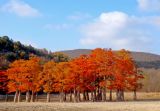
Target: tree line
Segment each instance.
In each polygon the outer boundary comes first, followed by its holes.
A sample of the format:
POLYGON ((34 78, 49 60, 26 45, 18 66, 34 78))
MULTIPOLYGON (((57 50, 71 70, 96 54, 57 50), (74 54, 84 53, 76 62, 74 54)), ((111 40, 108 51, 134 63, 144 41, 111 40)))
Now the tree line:
POLYGON ((67 61, 59 62, 54 59, 53 60, 45 61, 39 57, 33 55, 32 54, 28 60, 21 59, 17 60, 10 64, 8 70, 0 72, 0 89, 6 91, 8 95, 8 93, 15 93, 14 102, 21 102, 21 93, 26 94, 26 102, 35 102, 35 96, 38 92, 42 91, 47 94, 46 101, 50 103, 50 93, 58 93, 60 102, 70 101, 74 102, 87 101, 105 101, 109 100, 112 101, 112 92, 116 92, 117 101, 124 101, 124 91, 133 91, 133 99, 135 100, 137 99, 136 95, 136 91, 142 87, 140 81, 143 77, 142 71, 138 70, 131 56, 129 51, 123 49, 115 52, 110 49, 104 49, 98 48, 93 50, 92 50, 91 54, 87 55, 82 55, 74 59, 67 61), (108 92, 110 93, 109 97, 105 94, 108 92))

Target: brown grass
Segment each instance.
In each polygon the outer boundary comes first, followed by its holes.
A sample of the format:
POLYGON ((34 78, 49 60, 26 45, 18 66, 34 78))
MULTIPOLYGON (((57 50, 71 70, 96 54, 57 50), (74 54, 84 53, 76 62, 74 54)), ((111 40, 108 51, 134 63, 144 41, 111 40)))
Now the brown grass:
MULTIPOLYGON (((72 103, 66 102, 68 103, 51 102, 51 103, 40 102, 30 103, 21 102, 21 103, 6 102, 1 102, 0 105, 0 111, 160 111, 160 93, 145 93, 141 92, 137 93, 137 94, 139 101, 131 101, 132 100, 133 93, 128 93, 125 93, 125 102, 88 102, 72 103), (127 100, 131 100, 129 101, 127 100)), ((115 92, 113 95, 113 99, 115 99, 115 92)))
POLYGON ((160 102, 151 101, 149 102, 98 102, 90 103, 92 102, 82 103, 56 103, 58 102, 50 103, 23 103, 0 103, 0 111, 159 111, 160 109, 160 102))
MULTIPOLYGON (((152 100, 160 100, 160 93, 158 92, 148 92, 150 93, 142 92, 137 92, 137 99, 140 101, 145 101, 149 100, 147 101, 152 100)), ((131 92, 126 92, 124 93, 125 99, 125 101, 132 101, 133 99, 133 93, 131 92)), ((113 94, 113 100, 117 99, 116 98, 116 94, 114 92, 113 94)))

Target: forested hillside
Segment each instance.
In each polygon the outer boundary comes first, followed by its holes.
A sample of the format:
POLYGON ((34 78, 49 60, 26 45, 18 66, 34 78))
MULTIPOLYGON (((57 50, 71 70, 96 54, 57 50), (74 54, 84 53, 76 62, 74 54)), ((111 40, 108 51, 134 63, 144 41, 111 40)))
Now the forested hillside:
POLYGON ((50 52, 46 49, 39 49, 35 48, 30 45, 25 45, 23 44, 19 41, 15 41, 11 39, 7 36, 2 36, 4 37, 0 37, 0 69, 7 69, 7 68, 9 64, 10 63, 16 60, 21 59, 25 59, 25 60, 29 59, 30 54, 31 55, 35 55, 43 58, 48 60, 53 59, 55 59, 55 61, 67 61, 65 60, 69 58, 68 57, 60 53, 52 53, 50 50, 50 52))

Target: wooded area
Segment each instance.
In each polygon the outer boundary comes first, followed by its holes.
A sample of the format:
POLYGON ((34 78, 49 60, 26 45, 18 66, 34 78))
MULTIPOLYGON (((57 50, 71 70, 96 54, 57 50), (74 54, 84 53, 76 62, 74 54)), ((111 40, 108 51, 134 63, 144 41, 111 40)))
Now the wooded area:
POLYGON ((16 60, 10 64, 9 68, 5 71, 0 71, 0 82, 1 88, 4 92, 11 93, 15 92, 14 102, 21 102, 21 93, 26 93, 26 102, 35 102, 35 96, 38 92, 42 91, 47 94, 46 101, 50 103, 50 93, 57 93, 60 95, 59 101, 62 102, 66 101, 66 96, 70 96, 69 101, 77 102, 84 101, 107 101, 106 92, 109 90, 110 94, 109 100, 112 101, 112 92, 116 92, 117 101, 124 101, 124 91, 132 91, 134 95, 134 100, 136 100, 136 91, 142 87, 142 85, 139 80, 143 78, 142 71, 138 70, 129 52, 125 50, 122 50, 114 52, 110 49, 104 49, 98 48, 94 50, 90 55, 82 55, 79 57, 69 61, 56 61, 56 59, 50 60, 47 61, 41 58, 34 55, 30 55, 29 59, 27 60, 22 59, 16 60))

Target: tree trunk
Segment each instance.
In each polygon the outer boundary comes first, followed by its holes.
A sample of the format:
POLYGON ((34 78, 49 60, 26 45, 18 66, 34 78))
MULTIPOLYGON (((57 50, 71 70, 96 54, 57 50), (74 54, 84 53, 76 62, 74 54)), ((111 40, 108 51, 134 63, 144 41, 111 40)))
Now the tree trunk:
POLYGON ((109 101, 112 101, 112 90, 110 90, 110 94, 109 101))
POLYGON ((104 76, 105 85, 102 89, 102 101, 106 101, 106 89, 107 83, 106 76, 104 76))
POLYGON ((116 93, 117 99, 115 100, 120 101, 121 97, 120 99, 120 91, 118 89, 116 93))
POLYGON ((76 98, 77 100, 77 93, 75 89, 74 90, 74 102, 77 102, 76 98))
POLYGON ((36 94, 35 101, 38 102, 38 92, 36 92, 36 94))
POLYGON ((121 96, 123 102, 124 100, 124 91, 122 89, 121 94, 122 92, 121 96))
POLYGON ((98 93, 97 97, 100 102, 102 99, 102 88, 98 88, 98 93))
POLYGON ((81 92, 77 91, 77 102, 80 102, 81 100, 80 93, 81 92))
POLYGON ((21 91, 19 91, 18 96, 18 102, 21 102, 21 91))
POLYGON ((89 102, 89 92, 87 90, 86 94, 86 98, 89 102))
POLYGON ((93 91, 91 91, 91 101, 94 102, 93 91))
POLYGON ((48 92, 47 95, 47 102, 50 102, 50 92, 48 92))
POLYGON ((64 102, 64 93, 62 92, 60 92, 60 102, 64 102))
POLYGON ((97 101, 96 90, 94 90, 94 101, 97 101))
POLYGON ((63 99, 65 102, 67 99, 67 93, 65 91, 63 99))
POLYGON ((8 94, 6 94, 5 98, 5 102, 9 101, 8 100, 8 94))
POLYGON ((83 95, 83 101, 86 101, 86 94, 84 90, 83 95))
POLYGON ((106 101, 106 88, 103 88, 102 101, 106 101))
POLYGON ((70 102, 72 102, 72 91, 70 91, 70 102))
POLYGON ((117 101, 124 101, 124 91, 122 90, 117 90, 117 101))
POLYGON ((26 102, 29 102, 30 96, 30 92, 28 90, 26 93, 26 102))
POLYGON ((133 96, 134 100, 137 100, 137 94, 135 89, 134 91, 134 98, 133 96))
POLYGON ((14 98, 14 102, 17 102, 18 92, 18 90, 16 90, 14 98))
POLYGON ((31 99, 31 100, 29 101, 34 102, 34 92, 32 90, 31 99))

